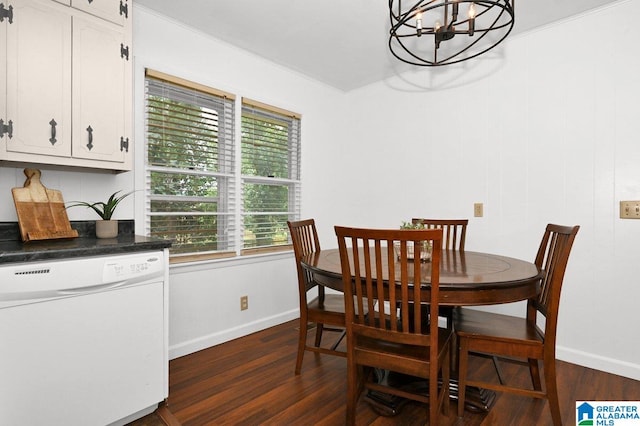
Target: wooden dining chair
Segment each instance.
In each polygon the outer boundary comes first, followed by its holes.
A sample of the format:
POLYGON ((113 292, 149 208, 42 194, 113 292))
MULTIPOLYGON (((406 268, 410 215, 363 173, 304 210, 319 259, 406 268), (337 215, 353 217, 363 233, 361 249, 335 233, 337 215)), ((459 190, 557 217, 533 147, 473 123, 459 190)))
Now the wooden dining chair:
POLYGON ((459 363, 458 416, 463 416, 466 386, 477 386, 483 388, 529 396, 548 400, 554 426, 560 426, 562 422, 557 389, 555 363, 556 330, 561 289, 570 252, 579 226, 571 227, 548 224, 545 231, 534 262, 542 272, 538 297, 527 300, 526 318, 516 317, 463 308, 457 309, 454 313, 454 326, 459 347, 459 363), (484 382, 467 379, 469 352, 489 355, 512 361, 520 359, 529 367, 533 389, 511 386, 504 383, 484 382), (538 326, 538 317, 544 318, 544 326, 538 326), (543 364, 543 379, 540 374, 539 361, 543 364))
POLYGON ((421 309, 409 309, 414 304, 428 303, 437 308, 439 301, 439 277, 442 237, 442 230, 384 230, 335 227, 339 248, 346 313, 347 339, 347 409, 346 420, 348 425, 355 424, 356 406, 360 395, 366 389, 415 400, 429 405, 428 422, 433 426, 438 424, 440 410, 447 416, 449 409, 449 355, 452 330, 438 327, 438 322, 424 316, 421 309), (387 386, 375 380, 374 368, 429 379, 427 395, 387 386), (432 245, 431 263, 423 263, 409 259, 407 246, 414 245, 415 259, 419 259, 423 241, 430 241, 432 245), (424 276, 431 283, 429 288, 413 284, 422 282, 424 276), (397 244, 399 256, 393 251, 397 244))
POLYGON ((300 373, 305 350, 320 353, 346 357, 346 352, 340 351, 336 349, 345 334, 345 313, 343 296, 339 294, 325 294, 325 288, 314 281, 312 273, 301 265, 301 257, 321 250, 314 219, 308 219, 297 221, 287 221, 293 246, 298 278, 300 314, 299 337, 295 371, 296 376, 300 373), (323 331, 339 332, 340 335, 337 340, 330 348, 321 347, 323 331), (315 323, 316 329, 314 346, 307 345, 307 336, 309 323, 315 323), (317 296, 312 293, 313 289, 317 289, 317 296))
MULTIPOLYGON (((468 223, 468 219, 442 219, 412 218, 412 224, 420 224, 424 225, 425 229, 442 229, 443 233, 443 250, 447 252, 443 254, 443 262, 447 262, 451 260, 450 255, 450 251, 464 251, 465 248, 466 234, 468 223)), ((453 307, 441 307, 439 310, 439 315, 447 320, 448 325, 452 323, 453 307)), ((452 354, 452 363, 456 360, 455 350, 452 354)))
POLYGON ((453 250, 464 251, 465 247, 466 232, 468 223, 468 219, 438 219, 412 218, 412 224, 423 224, 426 229, 443 229, 443 250, 453 250))

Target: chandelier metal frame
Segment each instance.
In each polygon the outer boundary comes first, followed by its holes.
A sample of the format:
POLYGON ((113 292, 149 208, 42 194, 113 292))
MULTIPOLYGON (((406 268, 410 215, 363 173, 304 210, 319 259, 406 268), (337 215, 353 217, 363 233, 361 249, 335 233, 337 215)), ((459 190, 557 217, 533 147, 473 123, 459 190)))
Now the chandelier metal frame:
MULTIPOLYGON (((515 22, 514 0, 412 0, 404 2, 404 9, 402 0, 389 0, 389 15, 390 19, 389 48, 392 54, 401 61, 418 66, 441 66, 457 63, 474 58, 491 50, 503 41, 510 33, 515 22), (437 57, 442 43, 456 38, 459 45, 453 52, 444 54, 442 59, 437 57), (415 48, 416 38, 433 36, 433 50, 428 51, 415 48), (442 22, 425 23, 423 18, 424 14, 441 16, 442 22), (462 17, 460 12, 461 6, 466 4, 467 14, 462 17), (458 40, 463 35, 468 36, 466 41, 458 40)), ((424 44, 420 44, 421 49, 425 48, 424 44)))

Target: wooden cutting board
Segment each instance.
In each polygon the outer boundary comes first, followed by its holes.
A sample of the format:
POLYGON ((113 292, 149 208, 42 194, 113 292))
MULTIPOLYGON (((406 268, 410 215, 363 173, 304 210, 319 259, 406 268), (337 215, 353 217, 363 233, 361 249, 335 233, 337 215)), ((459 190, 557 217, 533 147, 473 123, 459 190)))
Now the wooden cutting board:
POLYGON ((68 219, 61 191, 46 188, 40 181, 41 170, 28 168, 23 171, 27 178, 22 188, 13 188, 12 193, 17 213, 21 235, 23 241, 41 240, 78 237, 77 230, 72 229, 68 219))

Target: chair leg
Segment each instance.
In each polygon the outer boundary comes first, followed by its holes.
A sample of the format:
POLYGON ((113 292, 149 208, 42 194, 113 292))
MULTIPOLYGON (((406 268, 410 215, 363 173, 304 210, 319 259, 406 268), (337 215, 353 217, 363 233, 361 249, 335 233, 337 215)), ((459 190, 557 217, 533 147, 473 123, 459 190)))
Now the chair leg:
POLYGON ((562 421, 557 388, 555 364, 555 359, 545 364, 544 367, 544 371, 546 391, 549 405, 554 426, 562 426, 562 421))
POLYGON ((441 407, 439 404, 440 400, 439 398, 440 394, 438 391, 438 386, 437 373, 435 377, 430 377, 429 384, 429 403, 427 408, 428 410, 429 425, 437 426, 441 407))
POLYGON ((346 416, 346 425, 352 426, 356 424, 356 406, 361 388, 360 381, 360 377, 363 373, 360 371, 360 367, 356 365, 353 361, 348 359, 347 364, 347 393, 346 416))
POLYGON ((321 343, 323 331, 323 327, 324 328, 322 323, 316 323, 316 327, 315 346, 318 347, 319 347, 321 343))
POLYGON ((300 374, 306 343, 308 329, 307 328, 308 325, 306 320, 301 318, 299 328, 299 335, 298 348, 296 361, 295 372, 295 376, 300 374))
POLYGON ((458 365, 459 365, 458 372, 458 417, 463 417, 464 410, 465 406, 466 388, 466 379, 468 367, 468 342, 466 338, 459 338, 458 365))
POLYGON ((533 387, 536 390, 542 390, 540 375, 539 364, 537 359, 529 359, 528 361, 531 378, 533 387))
POLYGON ((452 335, 450 345, 450 364, 451 370, 454 374, 454 378, 457 373, 458 369, 458 341, 457 334, 454 332, 452 335))
MULTIPOLYGON (((448 417, 450 409, 449 397, 450 393, 450 375, 451 363, 450 365, 451 357, 451 353, 445 355, 442 367, 442 378, 443 410, 443 414, 448 417)), ((449 344, 449 351, 452 352, 451 349, 451 341, 449 344)))

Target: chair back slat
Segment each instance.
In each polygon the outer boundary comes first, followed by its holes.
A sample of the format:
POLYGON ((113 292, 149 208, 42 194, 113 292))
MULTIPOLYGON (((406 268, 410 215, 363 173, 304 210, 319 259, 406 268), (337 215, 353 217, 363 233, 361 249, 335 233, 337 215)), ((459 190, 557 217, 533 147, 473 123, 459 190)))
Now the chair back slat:
POLYGON ((315 225, 314 219, 307 219, 295 222, 289 220, 288 224, 295 255, 297 260, 310 253, 315 252, 320 250, 320 245, 315 225))
POLYGON ((412 224, 420 224, 424 225, 425 229, 443 229, 443 250, 455 250, 464 251, 465 247, 466 231, 468 223, 468 219, 438 219, 412 218, 412 224))

